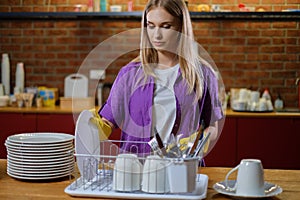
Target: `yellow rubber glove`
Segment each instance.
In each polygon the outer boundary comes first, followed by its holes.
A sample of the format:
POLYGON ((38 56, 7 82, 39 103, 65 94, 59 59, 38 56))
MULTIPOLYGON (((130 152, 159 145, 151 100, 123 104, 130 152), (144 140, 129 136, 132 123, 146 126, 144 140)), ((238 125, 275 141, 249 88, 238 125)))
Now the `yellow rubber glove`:
MULTIPOLYGON (((194 133, 188 137, 180 139, 179 142, 180 146, 180 150, 182 150, 182 151, 186 149, 188 146, 188 142, 190 141, 194 141, 196 139, 197 135, 198 132, 196 132, 194 133)), ((206 153, 208 150, 210 143, 210 138, 208 138, 208 140, 203 148, 203 153, 206 153)), ((203 138, 207 136, 208 133, 205 131, 204 130, 203 137, 203 138)))
POLYGON ((90 109, 89 111, 93 114, 94 118, 93 116, 90 120, 91 122, 92 123, 97 126, 99 133, 99 137, 101 141, 103 140, 107 140, 110 135, 112 131, 112 130, 111 126, 104 122, 99 115, 96 109, 90 109))
POLYGON ((180 150, 183 151, 187 148, 188 148, 188 145, 189 141, 193 141, 192 142, 196 139, 197 133, 196 131, 195 133, 194 133, 188 137, 180 139, 179 142, 180 146, 180 150))

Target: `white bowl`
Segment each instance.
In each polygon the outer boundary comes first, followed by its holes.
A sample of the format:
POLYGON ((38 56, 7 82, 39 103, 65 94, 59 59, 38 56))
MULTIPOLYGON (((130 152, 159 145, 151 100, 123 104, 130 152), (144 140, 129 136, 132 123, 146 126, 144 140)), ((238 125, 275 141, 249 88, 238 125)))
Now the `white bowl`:
POLYGON ((122 6, 120 5, 111 5, 110 7, 110 11, 113 12, 121 12, 122 10, 122 6))
POLYGON ((3 107, 8 106, 9 100, 9 96, 0 96, 0 107, 3 107))

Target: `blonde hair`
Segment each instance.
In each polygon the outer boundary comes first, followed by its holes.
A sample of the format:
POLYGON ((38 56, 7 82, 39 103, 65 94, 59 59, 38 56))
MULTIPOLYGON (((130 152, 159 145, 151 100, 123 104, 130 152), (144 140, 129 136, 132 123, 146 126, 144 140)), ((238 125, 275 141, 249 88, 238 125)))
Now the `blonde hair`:
POLYGON ((181 36, 178 44, 177 52, 174 52, 178 55, 180 67, 182 74, 183 78, 186 80, 188 88, 188 94, 195 92, 196 95, 195 100, 199 100, 202 96, 203 90, 203 73, 201 69, 200 70, 201 60, 200 56, 198 53, 198 47, 194 41, 194 37, 192 25, 188 9, 184 1, 182 0, 149 0, 144 10, 143 14, 141 31, 140 58, 142 65, 143 70, 145 74, 145 80, 149 76, 153 76, 153 69, 151 65, 158 63, 158 55, 157 51, 153 48, 149 40, 147 33, 147 15, 150 10, 157 7, 162 7, 169 13, 176 18, 179 19, 180 24, 180 30, 181 36))

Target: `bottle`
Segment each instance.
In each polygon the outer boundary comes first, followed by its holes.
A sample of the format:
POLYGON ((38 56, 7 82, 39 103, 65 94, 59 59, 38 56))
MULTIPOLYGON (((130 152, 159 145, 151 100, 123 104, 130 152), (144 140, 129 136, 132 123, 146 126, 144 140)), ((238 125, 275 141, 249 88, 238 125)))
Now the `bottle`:
POLYGON ((88 5, 88 10, 86 11, 91 12, 95 11, 94 10, 93 5, 94 7, 94 3, 93 0, 89 0, 88 5))
POLYGON ((9 57, 7 53, 3 53, 2 55, 1 70, 1 74, 2 78, 1 76, 2 83, 4 87, 4 94, 6 95, 10 95, 10 64, 9 57))
POLYGON ((100 0, 100 8, 101 12, 106 12, 107 10, 107 4, 106 0, 100 0))
POLYGON ((265 100, 271 100, 271 97, 269 92, 268 89, 265 89, 262 95, 263 98, 265 98, 265 100))
POLYGON ((274 103, 274 105, 276 110, 280 110, 283 109, 283 101, 279 93, 278 96, 274 103))
POLYGON ((18 62, 20 63, 17 63, 16 72, 16 76, 15 87, 18 88, 19 92, 23 93, 24 91, 25 77, 24 68, 24 64, 22 62, 18 62))
POLYGON ((100 12, 100 0, 94 0, 94 6, 93 4, 94 10, 94 12, 100 12))
POLYGON ((132 12, 133 10, 133 1, 128 1, 128 12, 132 12))

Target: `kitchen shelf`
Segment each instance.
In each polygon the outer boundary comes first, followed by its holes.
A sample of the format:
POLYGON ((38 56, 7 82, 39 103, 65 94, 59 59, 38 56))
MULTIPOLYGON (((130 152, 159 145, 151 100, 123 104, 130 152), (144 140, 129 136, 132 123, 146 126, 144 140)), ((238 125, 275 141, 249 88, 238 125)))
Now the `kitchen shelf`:
MULTIPOLYGON (((7 20, 99 20, 97 19, 106 20, 112 19, 131 20, 140 20, 143 12, 0 12, 0 21, 7 20)), ((300 21, 300 11, 288 11, 286 12, 190 12, 192 20, 204 20, 206 21, 211 20, 215 20, 250 21, 300 21)))

